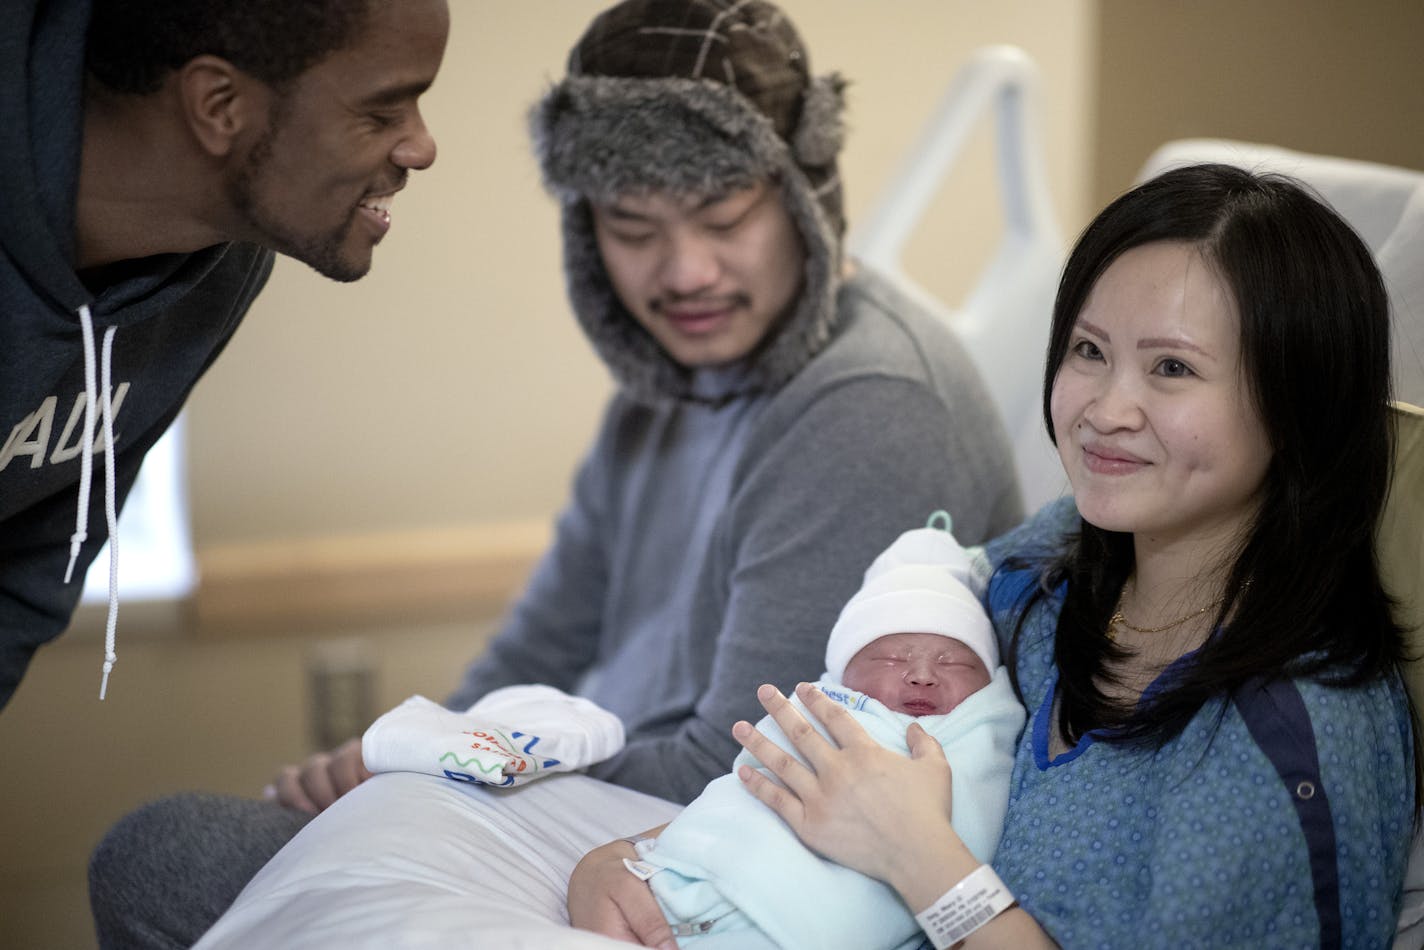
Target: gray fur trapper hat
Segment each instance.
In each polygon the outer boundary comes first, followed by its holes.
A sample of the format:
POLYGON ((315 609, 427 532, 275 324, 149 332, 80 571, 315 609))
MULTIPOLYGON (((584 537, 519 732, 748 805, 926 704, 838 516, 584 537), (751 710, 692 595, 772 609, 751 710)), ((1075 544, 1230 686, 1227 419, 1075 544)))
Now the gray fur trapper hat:
POLYGON ((805 280, 792 311, 749 359, 742 378, 746 389, 776 389, 828 343, 833 328, 844 222, 842 194, 836 160, 843 141, 843 81, 837 74, 812 78, 804 45, 786 15, 765 0, 625 0, 596 17, 568 56, 567 74, 531 110, 531 130, 545 185, 562 205, 565 271, 571 303, 592 344, 627 394, 644 402, 663 398, 694 399, 691 370, 675 362, 626 310, 612 289, 596 245, 589 202, 605 203, 629 193, 711 194, 768 180, 776 182, 806 250, 805 280))

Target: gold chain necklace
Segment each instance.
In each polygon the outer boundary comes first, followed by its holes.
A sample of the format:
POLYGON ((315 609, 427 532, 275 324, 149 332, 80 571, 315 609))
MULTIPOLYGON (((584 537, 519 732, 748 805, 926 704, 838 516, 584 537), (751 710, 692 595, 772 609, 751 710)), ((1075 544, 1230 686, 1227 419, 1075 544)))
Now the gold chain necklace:
POLYGON ((1169 623, 1156 627, 1141 627, 1133 624, 1126 619, 1121 606, 1125 596, 1125 584, 1113 613, 1108 622, 1107 635, 1110 641, 1116 642, 1119 625, 1140 634, 1157 634, 1173 629, 1203 615, 1208 611, 1220 606, 1225 600, 1224 596, 1169 623))

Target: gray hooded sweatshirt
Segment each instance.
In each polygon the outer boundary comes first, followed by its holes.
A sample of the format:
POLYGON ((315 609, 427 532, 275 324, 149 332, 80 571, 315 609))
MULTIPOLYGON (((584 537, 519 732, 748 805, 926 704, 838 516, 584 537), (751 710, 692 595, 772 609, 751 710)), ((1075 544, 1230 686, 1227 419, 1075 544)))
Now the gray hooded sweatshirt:
POLYGON ((81 590, 86 568, 108 536, 105 513, 106 459, 113 465, 115 505, 122 504, 145 454, 174 418, 192 387, 225 344, 270 273, 272 253, 249 245, 223 244, 191 254, 162 255, 120 264, 106 270, 104 285, 92 293, 75 273, 75 206, 80 156, 87 0, 11 0, 0 23, 0 287, 0 708, 10 699, 36 648, 65 629, 81 590), (112 452, 103 434, 104 366, 111 373, 112 452), (86 427, 92 436, 91 479, 82 478, 86 427), (93 367, 93 384, 86 384, 86 358, 93 367), (89 394, 95 410, 86 413, 89 394))

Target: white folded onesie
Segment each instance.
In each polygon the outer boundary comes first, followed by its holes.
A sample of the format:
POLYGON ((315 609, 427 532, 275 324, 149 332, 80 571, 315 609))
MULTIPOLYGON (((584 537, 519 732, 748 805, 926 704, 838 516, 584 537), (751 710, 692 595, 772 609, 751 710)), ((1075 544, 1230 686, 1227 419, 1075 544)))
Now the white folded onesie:
POLYGON ((622 749, 626 740, 621 719, 591 701, 545 685, 517 685, 494 690, 463 712, 452 711, 416 694, 377 719, 362 737, 362 755, 367 769, 374 773, 396 771, 419 772, 455 780, 504 787, 518 786, 552 773, 574 771, 608 758, 622 749))

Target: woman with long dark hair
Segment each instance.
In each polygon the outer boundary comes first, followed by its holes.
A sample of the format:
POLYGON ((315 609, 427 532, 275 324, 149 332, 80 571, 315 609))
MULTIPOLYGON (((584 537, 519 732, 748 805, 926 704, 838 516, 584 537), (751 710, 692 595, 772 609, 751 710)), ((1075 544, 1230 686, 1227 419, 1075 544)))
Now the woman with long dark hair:
POLYGON ((1118 198, 1084 231, 1066 264, 1055 307, 1044 382, 1044 414, 1074 492, 987 549, 995 569, 986 594, 1030 718, 1018 748, 1006 827, 992 870, 975 860, 949 827, 951 765, 912 726, 908 760, 874 747, 829 701, 802 686, 797 692, 837 741, 827 743, 768 685, 760 690, 764 704, 807 757, 803 766, 743 722, 733 732, 784 784, 743 769, 744 783, 819 852, 896 887, 938 946, 1229 946, 1386 945, 1391 939, 1417 797, 1417 741, 1399 671, 1405 648, 1380 579, 1373 541, 1391 470, 1388 300, 1369 250, 1335 213, 1291 179, 1207 164, 1170 171, 1118 198))

